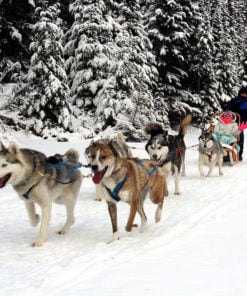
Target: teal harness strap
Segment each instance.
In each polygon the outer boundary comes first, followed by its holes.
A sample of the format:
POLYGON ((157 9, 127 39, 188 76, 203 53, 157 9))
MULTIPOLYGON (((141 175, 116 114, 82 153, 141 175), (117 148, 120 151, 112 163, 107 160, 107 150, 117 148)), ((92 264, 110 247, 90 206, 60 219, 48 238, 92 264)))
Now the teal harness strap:
MULTIPOLYGON (((148 176, 151 177, 154 172, 157 171, 158 167, 159 166, 154 166, 156 167, 153 167, 151 171, 147 172, 148 176)), ((143 160, 139 159, 141 160, 138 160, 137 164, 143 168, 144 169, 142 166, 142 164, 143 160)))
POLYGON ((31 191, 37 184, 34 184, 28 191, 23 194, 23 198, 24 197, 27 199, 29 199, 29 195, 31 191))
POLYGON ((81 167, 81 165, 79 162, 78 164, 71 168, 70 172, 66 175, 67 180, 68 179, 72 176, 75 171, 81 167))
POLYGON ((109 188, 105 186, 104 186, 106 189, 108 193, 115 201, 119 202, 121 199, 118 194, 119 194, 119 192, 123 186, 126 180, 126 175, 125 178, 118 183, 117 184, 113 190, 112 190, 109 188))
MULTIPOLYGON (((65 166, 69 167, 70 165, 67 163, 63 161, 61 162, 60 162, 57 164, 56 164, 49 162, 48 163, 55 168, 59 170, 60 170, 65 166)), ((82 166, 81 163, 79 163, 77 164, 71 168, 71 169, 67 175, 66 174, 66 179, 68 179, 72 176, 74 172, 82 166)))

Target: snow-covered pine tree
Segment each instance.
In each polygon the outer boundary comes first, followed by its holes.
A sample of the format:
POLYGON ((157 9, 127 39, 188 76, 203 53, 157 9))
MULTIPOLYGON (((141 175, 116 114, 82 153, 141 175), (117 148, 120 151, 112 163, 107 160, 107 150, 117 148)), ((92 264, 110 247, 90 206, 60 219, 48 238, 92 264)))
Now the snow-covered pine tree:
POLYGON ((241 73, 241 77, 242 85, 247 86, 247 48, 246 48, 244 53, 243 64, 243 71, 241 73))
POLYGON ((232 31, 231 40, 233 40, 235 49, 234 54, 236 58, 236 62, 238 63, 238 67, 237 72, 240 78, 241 83, 238 84, 235 88, 235 96, 237 93, 241 84, 247 86, 247 53, 246 49, 247 37, 247 29, 246 31, 247 23, 247 8, 245 0, 227 0, 227 3, 230 14, 230 26, 232 31))
POLYGON ((69 131, 71 122, 71 108, 68 99, 68 92, 67 77, 64 69, 63 48, 61 41, 63 33, 61 29, 61 20, 59 17, 59 4, 55 4, 46 8, 36 7, 36 12, 39 18, 38 22, 33 25, 33 41, 30 45, 30 51, 33 53, 31 58, 29 71, 26 77, 26 84, 24 89, 18 99, 21 103, 19 109, 22 116, 28 119, 32 118, 33 122, 31 128, 35 134, 46 136, 49 131, 54 135, 58 132, 69 131))
POLYGON ((34 9, 30 1, 26 0, 21 1, 15 0, 10 1, 0 1, 0 83, 5 82, 3 83, 15 82, 21 70, 26 71, 25 65, 30 58, 30 54, 28 48, 30 41, 30 29, 29 25, 33 19, 33 11, 34 9))
POLYGON ((216 52, 215 41, 213 31, 211 24, 212 18, 211 20, 212 9, 211 2, 205 0, 201 0, 200 5, 201 21, 195 33, 194 55, 192 57, 190 68, 190 73, 194 78, 193 80, 195 91, 201 99, 201 105, 200 110, 204 113, 203 120, 208 122, 212 113, 221 109, 220 103, 216 95, 217 91, 217 83, 214 65, 214 57, 216 52))
MULTIPOLYGON (((145 16, 148 33, 153 45, 155 56, 156 54, 160 80, 159 87, 159 94, 156 98, 155 103, 155 110, 167 110, 168 115, 170 122, 176 123, 187 113, 192 111, 189 105, 189 101, 193 98, 184 86, 186 80, 188 76, 189 48, 189 41, 194 32, 194 25, 193 20, 196 16, 198 7, 196 4, 197 1, 188 1, 184 0, 176 1, 159 0, 157 1, 146 1, 146 4, 149 5, 147 12, 145 16), (176 107, 174 104, 176 101, 176 107)), ((162 118, 156 118, 159 120, 162 118)))
POLYGON ((218 99, 223 110, 231 98, 235 96, 235 86, 239 84, 239 76, 237 72, 238 63, 235 55, 236 47, 234 43, 234 32, 230 26, 230 17, 228 8, 223 2, 219 2, 214 8, 214 13, 210 16, 212 16, 212 21, 211 21, 213 29, 215 49, 214 61, 215 77, 217 82, 216 86, 217 86, 215 95, 218 99))
POLYGON ((114 45, 112 42, 112 36, 115 30, 110 20, 108 21, 107 17, 108 13, 104 1, 75 0, 70 6, 70 11, 74 19, 74 23, 66 35, 66 44, 65 48, 66 58, 66 66, 71 88, 71 95, 73 107, 80 120, 80 126, 78 130, 83 131, 86 136, 91 136, 93 132, 93 121, 98 102, 97 95, 100 91, 108 78, 108 74, 115 63, 114 56, 114 45))
POLYGON ((117 130, 121 130, 130 138, 140 138, 142 135, 143 126, 148 122, 155 120, 153 102, 153 90, 157 81, 158 72, 155 66, 155 60, 151 50, 151 44, 141 22, 142 18, 140 11, 140 5, 138 0, 132 1, 108 1, 109 17, 109 21, 115 24, 114 44, 116 45, 114 56, 115 62, 102 89, 97 95, 97 107, 95 121, 98 131, 104 130, 108 127, 113 127, 117 130))

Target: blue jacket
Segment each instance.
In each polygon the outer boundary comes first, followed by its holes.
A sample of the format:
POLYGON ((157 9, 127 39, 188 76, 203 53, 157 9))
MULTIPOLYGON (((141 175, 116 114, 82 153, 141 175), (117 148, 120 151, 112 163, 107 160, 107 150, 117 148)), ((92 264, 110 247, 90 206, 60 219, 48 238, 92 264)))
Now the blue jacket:
POLYGON ((229 102, 228 109, 239 114, 241 118, 241 122, 247 122, 247 97, 239 96, 237 96, 237 97, 233 99, 229 102))

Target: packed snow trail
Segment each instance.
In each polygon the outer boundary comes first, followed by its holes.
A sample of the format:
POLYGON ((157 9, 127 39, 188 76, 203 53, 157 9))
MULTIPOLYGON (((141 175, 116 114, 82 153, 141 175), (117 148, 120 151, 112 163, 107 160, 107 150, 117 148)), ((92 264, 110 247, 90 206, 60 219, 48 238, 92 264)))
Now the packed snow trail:
MULTIPOLYGON (((0 190, 1 232, 0 259, 0 276, 1 290, 0 295, 27 296, 53 295, 58 296, 68 295, 101 296, 117 295, 142 296, 150 295, 161 296, 165 295, 174 296, 243 296, 247 294, 246 280, 247 264, 247 235, 246 160, 232 167, 224 166, 224 176, 218 176, 218 169, 215 167, 212 178, 200 178, 198 168, 198 151, 187 149, 186 154, 186 177, 181 177, 181 196, 174 195, 174 183, 172 178, 169 184, 169 195, 165 200, 161 223, 155 224, 154 219, 156 207, 148 198, 144 205, 148 220, 146 230, 142 234, 135 228, 130 234, 124 230, 130 207, 121 201, 118 205, 118 215, 120 240, 110 244, 106 243, 111 239, 112 231, 106 203, 94 201, 95 189, 92 180, 84 178, 75 212, 76 221, 67 235, 61 237, 55 233, 65 221, 65 210, 63 206, 54 204, 47 242, 41 248, 31 248, 31 243, 38 234, 38 228, 30 225, 24 205, 18 198, 10 186, 0 190)), ((49 155, 56 153, 63 153, 70 147, 76 148, 80 151, 82 163, 86 162, 82 154, 89 141, 73 141, 65 143, 58 143, 54 141, 16 137, 19 144, 24 147, 37 149, 49 155)), ((185 136, 187 147, 198 143, 198 132, 194 130, 185 136)), ((145 150, 133 150, 133 155, 148 158, 145 150)), ((133 143, 129 145, 144 148, 145 143, 133 143)), ((88 174, 90 170, 83 168, 83 173, 88 174)), ((140 224, 138 215, 136 221, 140 224)))

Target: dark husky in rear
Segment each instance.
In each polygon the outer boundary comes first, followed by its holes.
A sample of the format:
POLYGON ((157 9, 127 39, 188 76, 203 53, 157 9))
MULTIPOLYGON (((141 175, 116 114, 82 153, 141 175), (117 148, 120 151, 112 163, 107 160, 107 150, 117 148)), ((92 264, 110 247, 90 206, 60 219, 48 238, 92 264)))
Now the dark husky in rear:
POLYGON ((179 186, 179 175, 182 167, 182 175, 185 176, 185 150, 184 135, 186 134, 187 128, 190 123, 193 117, 189 114, 182 120, 180 126, 178 135, 168 135, 168 131, 164 130, 160 124, 155 123, 151 123, 146 126, 144 130, 146 134, 150 135, 150 138, 147 143, 145 148, 149 155, 151 159, 156 161, 158 165, 162 168, 164 174, 167 178, 171 175, 175 175, 175 194, 181 194, 179 186))

